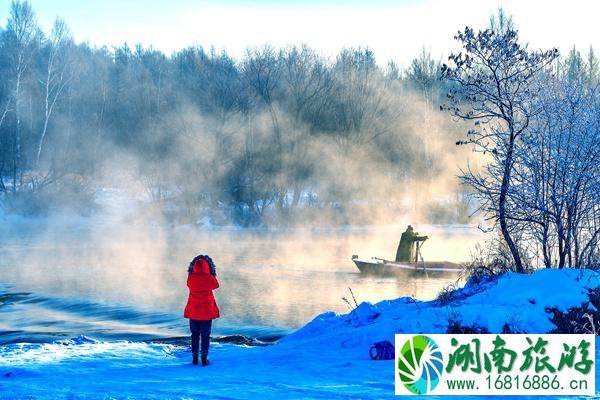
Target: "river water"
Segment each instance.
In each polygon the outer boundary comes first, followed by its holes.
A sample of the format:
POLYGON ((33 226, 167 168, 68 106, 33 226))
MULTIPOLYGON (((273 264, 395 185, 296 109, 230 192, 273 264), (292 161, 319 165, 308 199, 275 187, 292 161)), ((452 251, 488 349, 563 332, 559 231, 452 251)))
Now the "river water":
MULTIPOLYGON (((14 342, 43 342, 83 335, 102 340, 143 340, 187 335, 187 320, 183 319, 182 312, 187 298, 186 271, 189 260, 199 253, 210 254, 215 261, 221 286, 215 293, 222 315, 213 327, 216 335, 240 334, 262 338, 276 337, 291 332, 324 311, 348 312, 348 306, 342 298, 353 304, 351 289, 357 302, 368 301, 374 302, 405 296, 431 300, 447 285, 456 281, 458 277, 399 276, 395 277, 362 276, 351 261, 351 256, 393 258, 399 237, 405 226, 361 227, 264 230, 227 229, 169 228, 132 222, 118 225, 61 220, 57 223, 28 222, 0 230, 0 344, 14 342)), ((477 228, 468 226, 421 226, 417 229, 431 238, 422 248, 425 260, 466 261, 483 236, 477 228)))

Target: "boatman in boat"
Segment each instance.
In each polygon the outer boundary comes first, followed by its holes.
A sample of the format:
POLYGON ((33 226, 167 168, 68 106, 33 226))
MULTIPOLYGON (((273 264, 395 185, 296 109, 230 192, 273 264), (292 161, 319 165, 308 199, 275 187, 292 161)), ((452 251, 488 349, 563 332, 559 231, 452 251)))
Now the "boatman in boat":
POLYGON ((395 262, 417 262, 418 253, 415 248, 418 242, 423 242, 428 239, 428 236, 420 236, 416 233, 411 225, 409 225, 404 233, 402 233, 400 241, 398 247, 395 262))

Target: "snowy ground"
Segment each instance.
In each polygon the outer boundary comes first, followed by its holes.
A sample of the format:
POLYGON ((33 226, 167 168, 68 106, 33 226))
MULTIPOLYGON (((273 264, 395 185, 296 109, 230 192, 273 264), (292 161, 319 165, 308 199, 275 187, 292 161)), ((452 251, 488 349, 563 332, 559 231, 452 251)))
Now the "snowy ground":
MULTIPOLYGON (((505 323, 526 332, 543 333, 554 328, 544 309, 551 306, 563 310, 587 302, 586 289, 600 287, 600 274, 591 271, 569 270, 541 270, 531 276, 509 274, 496 281, 466 287, 458 292, 454 301, 443 305, 435 301, 423 302, 402 298, 373 305, 364 302, 355 312, 344 315, 324 313, 293 334, 273 346, 252 348, 225 344, 213 344, 211 355, 213 364, 206 368, 191 366, 189 350, 185 347, 159 343, 123 342, 97 342, 81 337, 66 343, 40 344, 16 344, 0 347, 0 399, 38 398, 197 398, 202 395, 219 399, 320 398, 393 398, 393 361, 369 361, 367 352, 371 343, 385 339, 393 341, 393 333, 444 333, 450 319, 459 320, 463 326, 475 323, 497 333, 505 323)), ((596 380, 600 381, 600 370, 596 369, 596 380)), ((600 344, 597 340, 597 361, 600 344)))

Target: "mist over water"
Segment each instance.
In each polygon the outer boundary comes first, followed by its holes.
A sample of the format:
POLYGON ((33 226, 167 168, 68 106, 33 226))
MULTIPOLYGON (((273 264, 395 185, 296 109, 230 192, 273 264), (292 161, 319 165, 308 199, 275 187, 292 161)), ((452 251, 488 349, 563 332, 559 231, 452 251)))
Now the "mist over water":
MULTIPOLYGON (((83 334, 105 338, 150 338, 188 334, 182 315, 187 296, 186 273, 188 262, 197 254, 211 254, 217 265, 221 287, 215 292, 222 316, 215 325, 215 334, 241 333, 255 336, 288 333, 324 311, 346 312, 350 286, 358 303, 406 296, 433 299, 449 280, 423 276, 390 278, 361 276, 350 256, 393 258, 401 234, 409 223, 430 237, 422 249, 424 260, 466 261, 482 234, 474 227, 424 225, 419 223, 470 223, 475 208, 456 178, 468 160, 474 169, 481 156, 454 145, 466 127, 438 109, 447 88, 439 78, 440 64, 424 49, 405 71, 391 62, 385 68, 369 48, 345 48, 329 59, 305 44, 277 49, 268 44, 248 50, 245 56, 235 60, 224 51, 205 51, 199 44, 167 55, 148 47, 91 48, 86 43, 76 43, 67 29, 48 32, 48 39, 33 43, 39 33, 33 9, 26 4, 12 9, 7 29, 29 20, 23 29, 32 30, 29 43, 13 43, 9 34, 0 38, 22 52, 11 55, 11 60, 31 65, 19 90, 0 93, 0 104, 14 97, 16 105, 1 127, 0 165, 13 166, 0 172, 0 282, 0 342, 40 340, 83 334), (40 96, 39 83, 58 79, 66 85, 53 114, 46 113, 48 96, 40 96), (53 51, 60 55, 60 75, 50 68, 53 51)), ((10 67, 0 77, 8 89, 15 77, 10 67)))
MULTIPOLYGON (((361 275, 351 261, 352 254, 393 259, 399 237, 406 225, 364 227, 265 229, 167 227, 152 222, 104 223, 90 219, 61 220, 57 224, 20 223, 17 231, 5 229, 0 237, 0 332, 0 342, 56 340, 81 334, 103 339, 147 339, 187 335, 187 322, 182 315, 187 296, 186 271, 189 260, 197 254, 210 254, 216 262, 221 287, 215 291, 222 317, 214 324, 215 335, 242 334, 258 337, 286 334, 324 311, 348 312, 343 296, 353 303, 348 287, 353 289, 356 300, 373 302, 405 296, 427 299, 434 298, 443 287, 457 278, 420 276, 372 277, 361 275)), ((465 261, 482 235, 477 228, 465 226, 437 226, 419 225, 416 229, 432 238, 422 247, 425 260, 465 261)))

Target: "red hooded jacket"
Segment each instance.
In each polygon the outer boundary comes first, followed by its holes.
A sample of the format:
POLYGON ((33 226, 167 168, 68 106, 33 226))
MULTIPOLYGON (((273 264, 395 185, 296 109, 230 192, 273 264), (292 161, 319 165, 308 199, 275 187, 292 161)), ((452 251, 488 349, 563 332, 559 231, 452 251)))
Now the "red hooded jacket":
POLYGON ((211 320, 219 317, 219 310, 212 291, 220 286, 216 277, 210 274, 210 269, 208 263, 205 259, 201 258, 193 266, 192 272, 188 274, 187 285, 189 289, 189 295, 184 314, 185 318, 197 320, 211 320))

